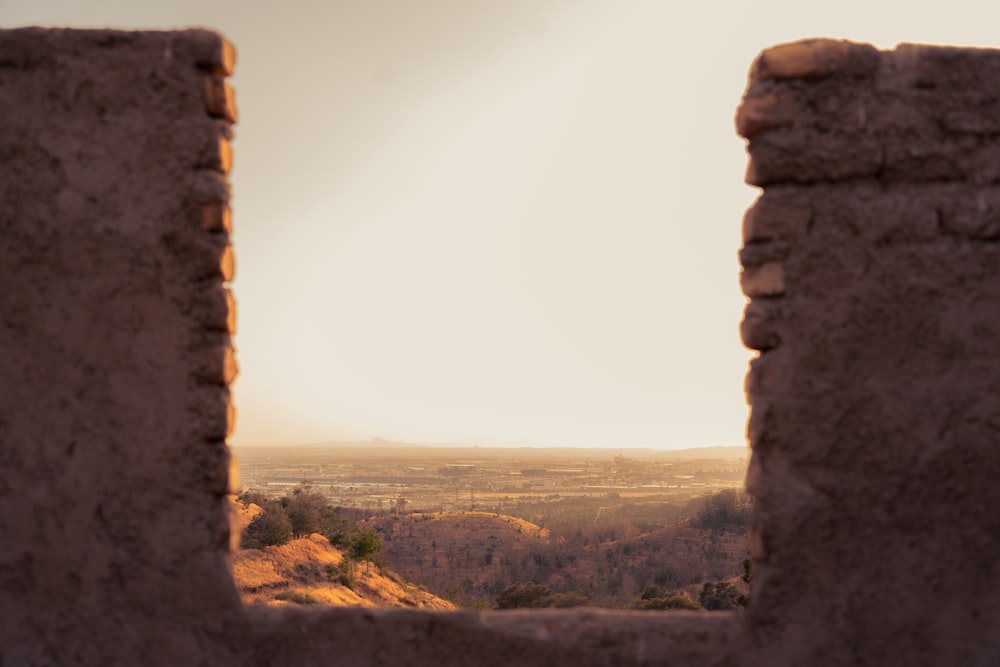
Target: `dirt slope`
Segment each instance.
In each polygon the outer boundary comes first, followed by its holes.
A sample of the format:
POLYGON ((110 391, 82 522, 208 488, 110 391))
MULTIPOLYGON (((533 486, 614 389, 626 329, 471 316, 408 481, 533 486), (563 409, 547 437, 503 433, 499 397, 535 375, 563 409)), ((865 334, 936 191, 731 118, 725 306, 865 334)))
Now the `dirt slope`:
POLYGON ((402 606, 435 609, 453 609, 452 604, 431 594, 415 585, 403 581, 399 575, 370 564, 353 564, 350 574, 353 581, 350 586, 340 583, 338 567, 344 559, 344 553, 322 536, 315 534, 289 542, 285 545, 269 547, 261 550, 248 549, 237 552, 233 559, 233 576, 244 601, 278 605, 291 603, 306 604, 326 604, 342 606, 402 606))

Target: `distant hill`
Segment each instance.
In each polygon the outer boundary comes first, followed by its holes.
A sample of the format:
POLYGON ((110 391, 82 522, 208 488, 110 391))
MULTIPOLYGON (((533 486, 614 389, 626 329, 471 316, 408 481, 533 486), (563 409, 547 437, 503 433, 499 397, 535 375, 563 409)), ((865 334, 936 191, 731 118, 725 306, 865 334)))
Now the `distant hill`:
POLYGON ((435 513, 385 514, 373 516, 366 523, 375 527, 383 535, 383 549, 387 559, 410 579, 423 583, 440 595, 446 595, 469 606, 481 601, 489 603, 504 584, 512 582, 508 573, 520 563, 529 561, 537 555, 551 552, 552 541, 550 532, 522 519, 497 513, 477 512, 436 512, 435 513))
POLYGON ((694 594, 702 582, 736 578, 747 549, 744 531, 717 532, 699 529, 689 521, 645 532, 625 522, 604 525, 599 530, 574 530, 570 534, 558 536, 544 528, 515 517, 490 512, 441 512, 375 515, 367 521, 383 535, 384 553, 393 566, 408 578, 425 584, 429 590, 465 606, 494 606, 497 594, 509 585, 523 580, 545 585, 558 592, 579 592, 602 606, 630 606, 646 586, 655 584, 675 591, 689 587, 694 594))

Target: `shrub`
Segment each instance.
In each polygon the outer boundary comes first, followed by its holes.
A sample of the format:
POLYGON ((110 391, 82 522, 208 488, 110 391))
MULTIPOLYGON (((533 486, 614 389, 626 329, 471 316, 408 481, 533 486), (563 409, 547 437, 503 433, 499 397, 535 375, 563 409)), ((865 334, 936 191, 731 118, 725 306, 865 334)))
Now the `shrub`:
POLYGON ((264 504, 262 512, 253 518, 244 533, 241 545, 245 548, 261 548, 265 546, 275 546, 287 543, 292 538, 292 525, 283 507, 279 501, 269 501, 264 504))
POLYGON ((350 558, 344 557, 338 566, 328 566, 326 570, 328 580, 333 581, 342 585, 349 589, 353 590, 357 582, 356 578, 353 573, 350 558))
POLYGON ((507 587, 496 596, 497 609, 532 608, 547 607, 548 598, 552 596, 552 591, 546 586, 529 582, 518 582, 507 587))
POLYGON ((568 592, 566 593, 555 593, 550 596, 547 606, 557 608, 568 608, 584 606, 590 604, 590 599, 582 593, 578 592, 568 592))
POLYGON ((699 596, 699 600, 704 608, 708 610, 731 610, 743 608, 747 605, 747 598, 731 583, 723 581, 705 583, 699 596))
POLYGON ((236 497, 237 499, 244 507, 247 507, 251 504, 255 504, 262 507, 272 498, 265 493, 265 492, 257 490, 248 490, 236 497))
POLYGON ((724 489, 705 498, 695 518, 695 524, 702 528, 713 530, 737 529, 741 530, 745 529, 750 519, 751 505, 750 497, 739 492, 735 489, 724 489))
POLYGON ((302 482, 294 488, 291 495, 282 499, 295 536, 302 536, 321 531, 321 522, 327 503, 325 497, 313 489, 310 483, 302 482))
POLYGON ((497 609, 534 608, 567 608, 587 605, 590 601, 588 597, 578 592, 555 593, 546 586, 529 582, 519 582, 506 587, 496 596, 497 609))
POLYGON ((670 594, 664 589, 657 585, 650 585, 644 589, 641 595, 641 600, 646 600, 666 597, 670 594))
POLYGON ((674 594, 660 597, 648 598, 640 599, 636 605, 636 609, 643 610, 701 610, 704 608, 699 603, 684 595, 678 595, 674 594))

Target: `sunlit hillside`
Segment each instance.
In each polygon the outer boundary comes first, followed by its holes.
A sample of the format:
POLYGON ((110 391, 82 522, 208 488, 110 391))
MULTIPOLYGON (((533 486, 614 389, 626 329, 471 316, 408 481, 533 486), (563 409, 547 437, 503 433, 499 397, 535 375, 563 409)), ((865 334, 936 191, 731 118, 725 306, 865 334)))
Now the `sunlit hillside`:
POLYGON ((445 512, 441 513, 389 514, 374 515, 369 521, 383 535, 385 555, 395 568, 412 580, 421 582, 431 591, 463 606, 494 607, 498 595, 511 584, 528 581, 550 587, 553 591, 584 595, 591 604, 614 607, 631 607, 646 587, 656 585, 673 590, 686 590, 695 597, 704 581, 738 580, 748 545, 743 529, 708 530, 690 519, 669 526, 644 528, 633 523, 616 519, 575 529, 564 526, 552 531, 527 521, 502 514, 478 512, 445 512))
MULTIPOLYGON (((327 538, 316 534, 293 540, 284 545, 238 551, 233 558, 233 577, 244 602, 274 605, 291 604, 325 604, 341 606, 399 606, 438 609, 453 609, 452 604, 429 593, 423 588, 405 581, 397 574, 371 563, 346 563, 344 551, 330 544, 327 538)), ((235 502, 241 530, 261 509, 254 505, 245 508, 235 502)))

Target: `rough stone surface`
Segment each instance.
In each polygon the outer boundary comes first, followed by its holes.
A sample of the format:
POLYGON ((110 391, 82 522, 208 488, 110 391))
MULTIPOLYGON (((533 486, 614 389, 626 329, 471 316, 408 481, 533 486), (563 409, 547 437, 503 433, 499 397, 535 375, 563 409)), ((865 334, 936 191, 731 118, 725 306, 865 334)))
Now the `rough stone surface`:
POLYGON ((752 365, 746 386, 752 411, 748 432, 753 450, 747 485, 757 500, 751 533, 755 577, 753 603, 737 643, 747 664, 991 665, 1000 662, 1000 601, 983 593, 1000 587, 1000 393, 1000 279, 1000 227, 996 195, 1000 146, 994 133, 1000 81, 1000 51, 911 46, 880 54, 874 67, 854 67, 848 53, 871 54, 871 47, 819 41, 765 50, 752 74, 737 127, 749 138, 750 179, 765 191, 745 220, 743 262, 752 277, 777 256, 784 266, 782 294, 760 287, 761 279, 743 282, 751 302, 740 330, 746 345, 763 351, 752 365), (794 104, 795 114, 778 106, 780 99, 794 104))
POLYGON ((233 420, 227 385, 236 371, 229 344, 233 313, 220 262, 230 244, 223 214, 229 198, 219 146, 228 142, 232 95, 223 92, 224 105, 205 96, 232 66, 233 51, 218 35, 203 30, 169 33, 22 29, 0 33, 0 348, 0 665, 216 664, 230 655, 229 638, 240 622, 238 597, 228 572, 229 527, 225 504, 231 455, 225 441, 233 420), (219 211, 212 225, 204 224, 204 207, 219 211))
POLYGON ((749 536, 755 576, 750 610, 740 614, 614 612, 597 610, 449 613, 383 609, 272 609, 241 606, 227 566, 233 542, 224 496, 235 484, 235 464, 226 442, 235 418, 228 386, 238 369, 230 338, 235 329, 235 300, 225 284, 233 276, 228 174, 235 105, 225 78, 233 71, 235 51, 211 31, 141 32, 21 29, 0 32, 0 376, 0 665, 317 665, 550 666, 992 665, 1000 663, 1000 603, 992 593, 1000 586, 1000 280, 1000 158, 997 147, 1000 54, 990 51, 905 45, 890 53, 846 42, 815 40, 767 49, 754 65, 737 124, 750 143, 749 179, 765 190, 743 222, 743 287, 752 298, 739 334, 759 354, 748 375, 750 464, 746 487, 757 499, 749 536))
POLYGON ((619 612, 600 610, 460 612, 433 612, 380 608, 346 608, 321 611, 313 609, 275 610, 267 609, 251 610, 256 645, 255 652, 259 664, 280 666, 375 665, 474 667, 487 666, 549 667, 555 665, 578 667, 630 665, 672 665, 697 666, 712 665, 724 657, 723 649, 736 630, 736 618, 730 614, 619 612))

